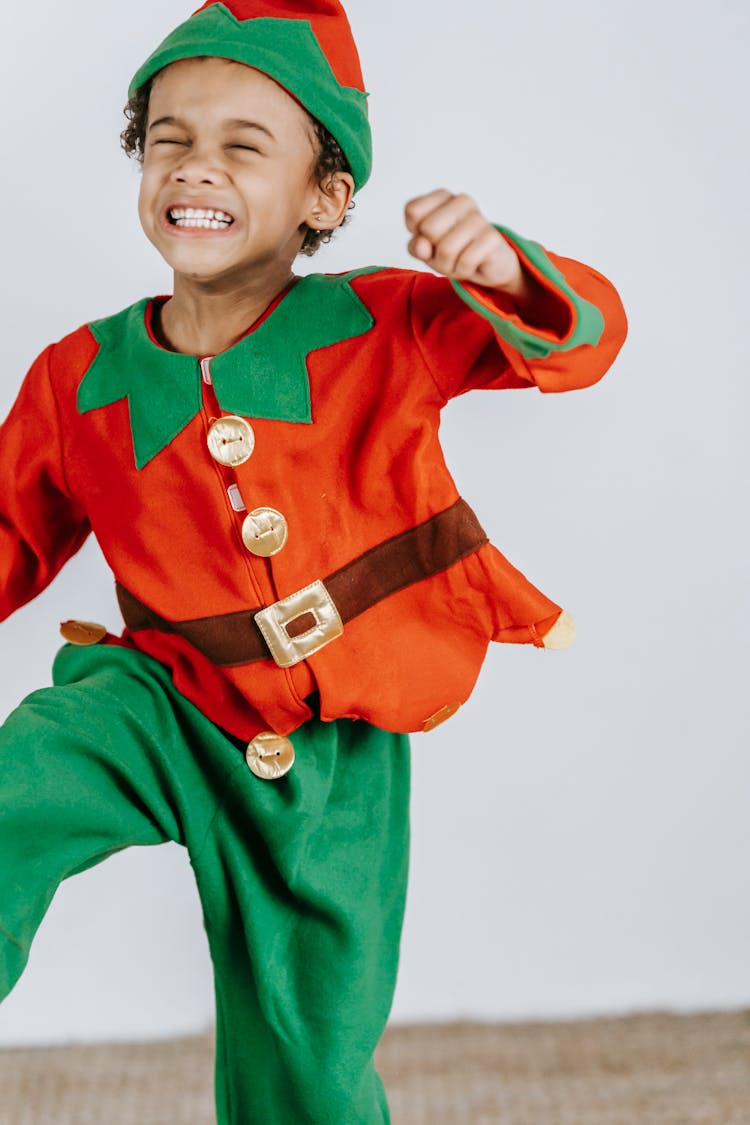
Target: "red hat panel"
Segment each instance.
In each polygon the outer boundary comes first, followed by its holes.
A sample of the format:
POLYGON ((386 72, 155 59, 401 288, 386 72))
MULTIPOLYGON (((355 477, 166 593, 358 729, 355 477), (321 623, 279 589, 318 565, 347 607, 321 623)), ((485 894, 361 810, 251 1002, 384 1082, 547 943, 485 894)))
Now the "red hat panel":
MULTIPOLYGON (((298 19, 308 21, 340 84, 364 91, 364 82, 359 59, 350 26, 345 12, 338 0, 307 0, 303 4, 296 0, 221 0, 237 19, 244 21, 257 18, 298 19)), ((192 14, 213 6, 220 0, 208 0, 192 14)))

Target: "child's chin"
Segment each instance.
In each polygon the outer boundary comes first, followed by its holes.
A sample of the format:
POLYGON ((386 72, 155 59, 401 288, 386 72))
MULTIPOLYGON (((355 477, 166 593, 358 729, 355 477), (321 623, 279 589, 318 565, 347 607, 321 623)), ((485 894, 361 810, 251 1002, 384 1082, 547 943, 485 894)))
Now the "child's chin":
POLYGON ((212 252, 208 246, 202 252, 196 253, 187 248, 181 252, 173 250, 162 255, 167 262, 175 272, 182 273, 197 278, 209 278, 219 273, 223 273, 232 264, 228 261, 226 253, 212 252))

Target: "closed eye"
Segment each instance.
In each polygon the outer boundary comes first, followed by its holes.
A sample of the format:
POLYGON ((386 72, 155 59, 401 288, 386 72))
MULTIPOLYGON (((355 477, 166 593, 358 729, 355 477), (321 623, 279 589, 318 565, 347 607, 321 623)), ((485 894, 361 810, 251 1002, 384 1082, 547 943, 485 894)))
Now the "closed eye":
MULTIPOLYGON (((189 143, 174 139, 162 138, 154 141, 153 145, 164 144, 177 144, 181 145, 189 143)), ((239 144, 234 144, 226 147, 241 149, 254 152, 260 152, 256 147, 239 144)))

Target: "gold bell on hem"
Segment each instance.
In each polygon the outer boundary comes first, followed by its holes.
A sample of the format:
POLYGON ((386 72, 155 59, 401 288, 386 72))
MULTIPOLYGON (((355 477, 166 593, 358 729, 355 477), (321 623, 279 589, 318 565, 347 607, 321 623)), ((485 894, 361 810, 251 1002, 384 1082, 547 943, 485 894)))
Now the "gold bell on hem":
POLYGON ((75 620, 68 620, 60 623, 60 634, 68 643, 79 645, 90 645, 98 643, 107 635, 107 627, 97 623, 75 620))

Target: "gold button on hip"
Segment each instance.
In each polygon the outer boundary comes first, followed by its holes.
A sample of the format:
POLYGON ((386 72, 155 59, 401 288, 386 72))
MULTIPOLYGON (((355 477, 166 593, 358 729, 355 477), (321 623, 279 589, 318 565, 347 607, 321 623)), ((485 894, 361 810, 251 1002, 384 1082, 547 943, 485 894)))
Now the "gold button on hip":
POLYGON ((77 645, 90 645, 98 643, 107 635, 106 626, 97 623, 75 620, 68 620, 60 624, 60 633, 67 642, 77 645))
POLYGON ((208 430, 207 441, 209 452, 216 461, 228 467, 235 467, 247 461, 253 452, 255 437, 253 429, 244 418, 234 415, 228 415, 215 420, 208 430))
POLYGON ((249 743, 246 752, 246 761, 253 774, 259 778, 266 780, 274 780, 283 776, 291 769, 295 758, 293 746, 290 740, 273 732, 266 731, 259 734, 249 743))
POLYGON ((268 557, 274 555, 282 549, 287 540, 288 526, 285 517, 275 509, 267 507, 261 507, 250 512, 243 522, 242 529, 242 538, 245 545, 250 552, 261 557, 268 557))

